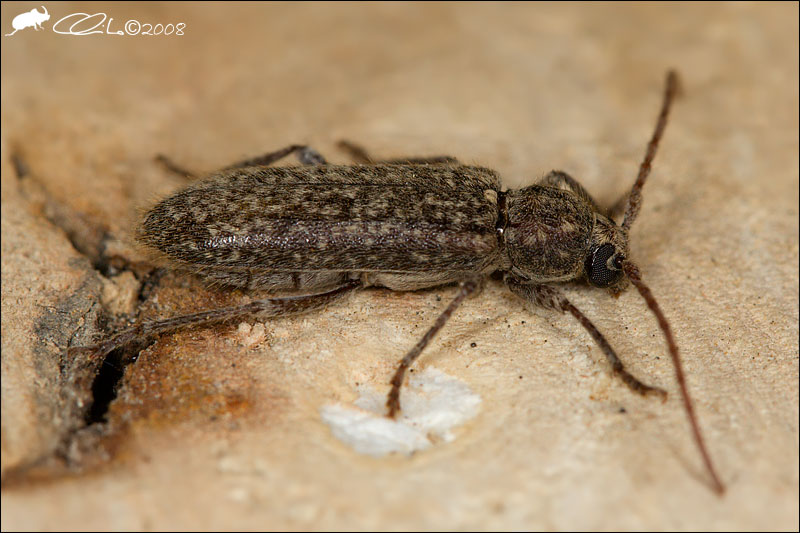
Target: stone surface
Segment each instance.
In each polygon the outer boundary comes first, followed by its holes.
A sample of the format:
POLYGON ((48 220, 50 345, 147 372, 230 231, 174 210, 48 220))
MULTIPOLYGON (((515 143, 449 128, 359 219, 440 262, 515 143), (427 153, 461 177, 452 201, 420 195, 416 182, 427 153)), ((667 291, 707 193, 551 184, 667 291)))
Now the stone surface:
MULTIPOLYGON (((53 4, 43 32, 28 28, 2 39, 2 529, 796 529, 798 524, 798 14, 797 4, 628 5, 539 4, 242 4, 65 4, 53 4), (325 405, 355 406, 362 386, 385 391, 395 365, 455 294, 452 286, 414 294, 366 290, 319 313, 265 322, 256 321, 164 336, 127 368, 105 434, 71 458, 71 474, 47 464, 54 451, 69 449, 81 392, 62 372, 63 345, 98 333, 95 316, 103 296, 116 310, 130 309, 137 283, 128 274, 105 282, 86 257, 102 233, 106 247, 130 264, 147 263, 130 239, 139 209, 183 184, 152 161, 161 152, 201 172, 299 141, 313 145, 334 162, 348 161, 334 146, 341 137, 363 143, 379 157, 446 154, 499 170, 509 188, 530 184, 554 167, 572 173, 605 205, 630 188, 657 114, 665 71, 672 66, 681 72, 685 96, 677 103, 645 193, 644 206, 632 234, 631 252, 674 326, 706 439, 729 491, 721 500, 710 491, 682 410, 662 337, 638 294, 630 290, 617 299, 580 285, 566 287, 567 294, 604 332, 634 373, 672 392, 666 404, 634 396, 610 374, 599 350, 574 319, 545 311, 529 312, 495 281, 465 304, 419 360, 419 370, 432 369, 457 379, 481 399, 477 415, 416 454, 369 457, 337 439, 322 417, 325 405), (53 23, 70 13, 105 11, 115 32, 128 21, 187 24, 184 36, 71 36, 52 33, 53 23), (9 157, 23 153, 34 181, 47 193, 45 205, 16 178, 9 157), (25 469, 43 462, 35 477, 25 469)), ((215 294, 184 278, 166 275, 142 310, 142 316, 166 316, 236 301, 244 296, 215 294)), ((3 33, 9 33, 14 15, 32 8, 26 3, 2 3, 3 33)))

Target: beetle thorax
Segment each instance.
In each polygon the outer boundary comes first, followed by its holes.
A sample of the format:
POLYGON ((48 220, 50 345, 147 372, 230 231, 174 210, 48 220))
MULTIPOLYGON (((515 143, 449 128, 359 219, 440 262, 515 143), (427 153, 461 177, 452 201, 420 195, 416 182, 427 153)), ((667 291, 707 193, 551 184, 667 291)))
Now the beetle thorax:
POLYGON ((584 261, 591 245, 595 216, 590 206, 570 192, 551 187, 534 185, 523 189, 507 192, 507 222, 503 232, 505 249, 513 274, 536 283, 543 283, 576 279, 583 275, 584 261))

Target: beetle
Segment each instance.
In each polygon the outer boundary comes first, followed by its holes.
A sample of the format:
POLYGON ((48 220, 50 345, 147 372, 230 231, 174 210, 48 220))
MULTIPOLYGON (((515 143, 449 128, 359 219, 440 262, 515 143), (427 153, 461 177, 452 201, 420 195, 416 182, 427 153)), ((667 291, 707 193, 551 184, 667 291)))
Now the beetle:
MULTIPOLYGON (((139 324, 87 350, 91 357, 101 357, 134 339, 184 327, 229 321, 253 314, 269 318, 319 308, 349 292, 371 286, 410 291, 458 282, 458 294, 400 363, 392 379, 386 405, 390 418, 400 411, 400 393, 406 372, 463 301, 480 289, 482 281, 492 273, 500 273, 509 290, 534 305, 572 314, 600 346, 616 374, 636 393, 666 397, 665 390, 645 384, 629 373, 606 339, 585 315, 572 304, 554 284, 581 278, 616 295, 630 282, 640 293, 664 332, 693 436, 716 492, 725 491, 705 446, 684 377, 677 345, 666 318, 629 255, 628 235, 641 207, 642 188, 648 176, 678 88, 677 73, 669 71, 659 118, 627 201, 623 222, 617 226, 611 214, 600 208, 583 186, 564 172, 552 171, 536 184, 517 190, 503 190, 495 170, 465 165, 451 157, 419 158, 375 162, 362 147, 344 141, 339 144, 362 164, 330 165, 317 151, 300 144, 232 165, 160 201, 147 212, 137 231, 137 239, 179 269, 189 271, 214 284, 242 289, 297 293, 289 296, 264 298, 243 305, 139 324), (289 168, 268 166, 293 153, 303 165, 289 168)), ((174 171, 189 174, 161 155, 161 161, 174 171)))

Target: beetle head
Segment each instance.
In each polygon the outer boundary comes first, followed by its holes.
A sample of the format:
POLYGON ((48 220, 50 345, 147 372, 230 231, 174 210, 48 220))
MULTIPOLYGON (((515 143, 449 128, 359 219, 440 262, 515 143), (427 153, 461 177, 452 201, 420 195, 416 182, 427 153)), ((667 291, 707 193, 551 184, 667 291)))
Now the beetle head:
POLYGON ((584 272, 590 284, 600 288, 618 288, 624 281, 623 263, 628 255, 628 239, 625 231, 604 215, 596 213, 589 251, 584 261, 584 272))

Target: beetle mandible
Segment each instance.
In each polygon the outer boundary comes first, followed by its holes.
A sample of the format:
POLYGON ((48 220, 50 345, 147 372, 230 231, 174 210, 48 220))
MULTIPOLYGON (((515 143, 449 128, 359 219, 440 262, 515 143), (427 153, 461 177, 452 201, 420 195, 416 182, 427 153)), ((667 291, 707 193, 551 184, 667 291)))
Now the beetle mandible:
MULTIPOLYGON (((591 335, 607 357, 615 374, 638 394, 667 396, 664 390, 644 384, 628 372, 608 342, 588 318, 551 284, 584 278, 592 285, 617 294, 629 281, 636 287, 657 319, 667 341, 692 433, 716 492, 724 491, 704 443, 684 378, 677 347, 668 322, 629 256, 628 235, 641 207, 642 192, 678 88, 677 74, 669 71, 659 119, 627 201, 623 222, 618 226, 579 183, 564 172, 552 171, 536 184, 517 190, 502 191, 498 175, 490 169, 463 165, 451 157, 419 158, 375 162, 362 147, 343 141, 339 144, 361 163, 356 165, 331 165, 316 151, 300 144, 232 165, 162 200, 147 212, 137 232, 138 240, 167 259, 174 266, 220 285, 252 290, 294 292, 298 295, 266 298, 242 305, 136 325, 97 345, 81 349, 98 358, 137 338, 185 327, 229 321, 249 316, 271 317, 309 311, 362 287, 381 286, 396 290, 415 290, 458 282, 458 294, 422 338, 402 359, 393 377, 387 400, 388 415, 394 417, 400 409, 400 391, 407 370, 463 301, 480 288, 482 279, 498 271, 511 291, 532 304, 572 314, 591 335), (278 167, 267 166, 294 152, 304 166, 278 167)), ((170 169, 189 174, 161 156, 170 169)))

